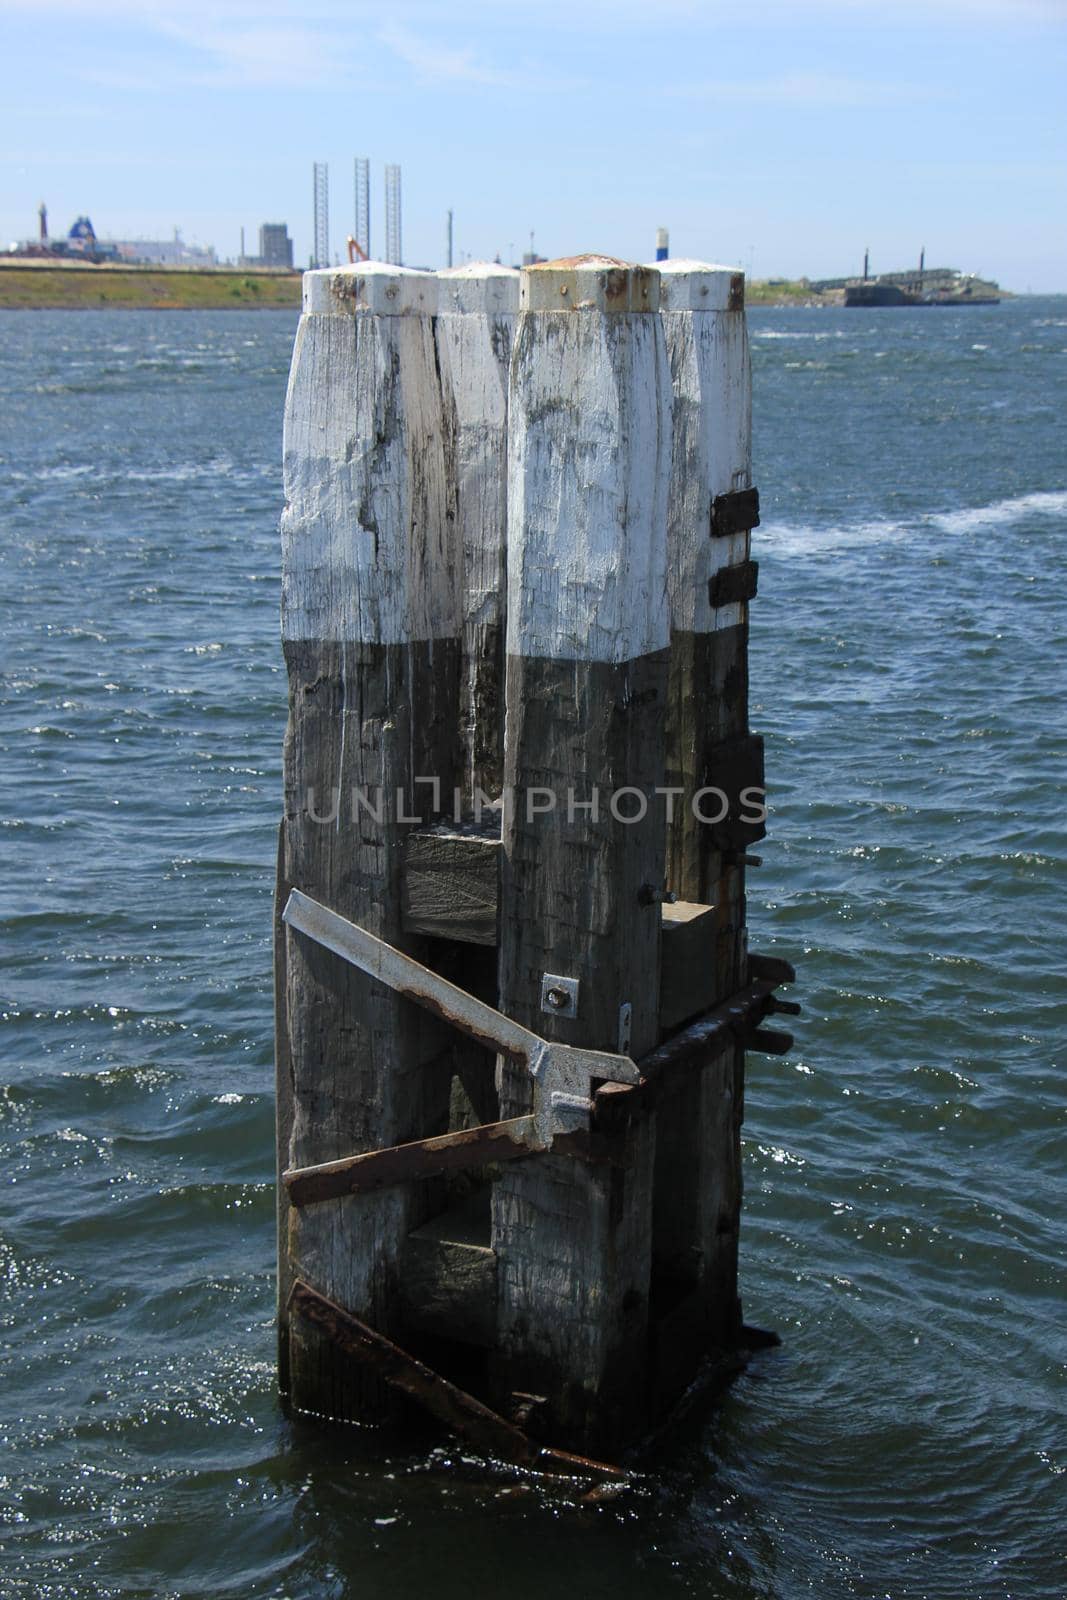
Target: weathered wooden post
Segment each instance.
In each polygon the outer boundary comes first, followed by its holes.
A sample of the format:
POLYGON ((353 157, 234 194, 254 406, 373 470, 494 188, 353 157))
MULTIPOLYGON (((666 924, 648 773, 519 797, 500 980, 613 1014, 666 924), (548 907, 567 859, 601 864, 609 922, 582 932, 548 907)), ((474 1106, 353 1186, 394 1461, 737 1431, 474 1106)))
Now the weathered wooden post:
MULTIPOLYGON (((673 446, 668 521, 671 658, 667 729, 667 784, 677 790, 680 802, 668 833, 667 880, 682 904, 670 925, 673 938, 683 914, 694 936, 703 928, 708 1006, 724 1001, 746 981, 744 874, 747 844, 762 836, 762 742, 748 735, 747 683, 748 601, 755 593, 756 567, 749 559, 750 530, 758 521, 758 499, 751 485, 751 385, 742 273, 693 261, 661 262, 661 315, 673 386, 673 446)), ((656 1187, 656 1253, 661 1272, 698 1290, 691 1337, 726 1344, 738 1332, 737 1252, 741 1189, 740 1138, 745 1050, 739 1045, 720 1053, 702 1072, 678 1079, 658 1104, 660 1134, 656 1187)))
MULTIPOLYGON (((582 257, 536 266, 525 273, 510 386, 504 856, 501 901, 500 1008, 551 1039, 639 1056, 658 1042, 658 974, 664 838, 661 802, 669 639, 666 508, 670 463, 670 381, 659 318, 657 273, 606 258, 582 257)), ((616 1444, 642 1415, 650 1288, 654 1115, 645 1107, 638 1118, 619 1114, 617 1163, 553 1154, 505 1171, 494 1187, 493 1241, 498 1257, 498 1360, 520 1387, 546 1394, 551 1421, 566 1440, 616 1444)), ((528 1109, 530 1086, 504 1066, 500 1112, 507 1117, 528 1109)))
POLYGON ((762 745, 747 728, 747 605, 756 587, 748 537, 759 516, 750 478, 749 375, 741 274, 682 261, 658 271, 596 256, 539 264, 523 274, 517 320, 508 275, 482 269, 432 276, 372 264, 308 275, 286 411, 283 635, 290 690, 277 929, 281 1381, 296 1406, 341 1417, 381 1415, 380 1378, 485 1448, 519 1463, 573 1470, 574 1461, 530 1438, 611 1452, 663 1418, 710 1354, 740 1339, 737 1257, 744 1046, 781 1053, 790 1037, 760 1027, 792 969, 746 953, 744 871, 763 829, 762 745))
MULTIPOLYGON (((402 931, 402 845, 416 815, 434 816, 437 784, 447 793, 456 776, 459 668, 458 555, 449 502, 434 340, 435 276, 368 262, 355 267, 308 273, 285 408, 282 631, 290 697, 280 878, 394 944, 421 950, 402 931)), ((299 1168, 445 1129, 450 1076, 442 1030, 423 1013, 299 931, 284 931, 279 984, 279 1122, 287 1135, 282 1167, 299 1168)), ((403 1242, 425 1203, 423 1188, 411 1183, 303 1209, 283 1205, 281 1251, 283 1381, 295 1406, 340 1417, 374 1414, 380 1397, 339 1350, 303 1323, 288 1324, 285 1304, 295 1264, 327 1296, 388 1330, 395 1316, 398 1263, 403 1242)))

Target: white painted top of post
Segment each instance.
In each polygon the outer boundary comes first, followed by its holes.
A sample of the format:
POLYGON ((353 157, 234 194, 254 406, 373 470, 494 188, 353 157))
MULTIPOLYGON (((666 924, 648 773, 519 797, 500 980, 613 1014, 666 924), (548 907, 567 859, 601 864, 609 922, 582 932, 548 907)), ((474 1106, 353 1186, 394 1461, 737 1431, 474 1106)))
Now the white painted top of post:
POLYGON ((667 594, 667 498, 670 472, 671 382, 661 322, 656 315, 618 313, 656 311, 657 273, 602 258, 581 258, 525 269, 523 309, 511 364, 508 457, 508 654, 548 659, 621 663, 658 652, 668 645, 670 622, 667 594), (560 314, 559 300, 571 303, 577 315, 560 314))
POLYGON ((324 310, 303 315, 298 328, 286 404, 283 453, 286 506, 282 518, 282 633, 286 640, 353 641, 387 645, 455 637, 459 624, 455 538, 447 517, 441 393, 437 370, 433 318, 422 312, 437 296, 434 276, 386 266, 359 264, 346 269, 309 273, 314 293, 322 293, 324 310), (386 311, 376 315, 372 304, 380 298, 386 311))
POLYGON ((685 259, 658 261, 654 266, 660 275, 660 309, 665 311, 684 310, 709 310, 714 311, 744 309, 744 273, 738 268, 685 259))
POLYGON ((346 316, 361 312, 371 312, 382 316, 419 315, 433 316, 438 310, 438 286, 435 274, 381 262, 357 262, 346 266, 308 271, 303 275, 303 310, 306 314, 346 316))
POLYGON ((519 270, 496 262, 475 262, 438 271, 438 313, 491 313, 514 314, 519 310, 519 270))
POLYGON ((605 313, 654 312, 659 308, 659 275, 655 269, 600 255, 583 255, 532 265, 521 272, 520 309, 525 312, 594 309, 605 313))
POLYGON ((709 602, 708 582, 720 569, 749 559, 749 534, 742 532, 720 539, 709 538, 709 514, 715 496, 749 486, 751 466, 750 421, 750 372, 744 316, 744 277, 740 270, 694 261, 659 262, 664 330, 674 385, 674 439, 668 523, 669 579, 672 625, 676 631, 707 633, 735 626, 743 620, 744 608, 740 602, 713 609, 709 602))

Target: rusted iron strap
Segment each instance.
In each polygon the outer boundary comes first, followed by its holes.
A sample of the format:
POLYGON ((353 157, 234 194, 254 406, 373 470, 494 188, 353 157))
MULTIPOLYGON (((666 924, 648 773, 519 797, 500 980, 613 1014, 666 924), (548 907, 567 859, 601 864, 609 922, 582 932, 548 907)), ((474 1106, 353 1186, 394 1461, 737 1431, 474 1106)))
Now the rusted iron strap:
POLYGON ((629 1475, 621 1468, 536 1445, 522 1430, 437 1373, 365 1323, 298 1279, 289 1297, 290 1314, 302 1317, 355 1359, 375 1370, 382 1380, 421 1404, 450 1430, 468 1439, 488 1456, 531 1469, 625 1480, 629 1475))
POLYGON ((526 1466, 533 1465, 538 1450, 522 1431, 332 1301, 298 1279, 290 1297, 290 1310, 322 1331, 335 1344, 362 1363, 374 1369, 384 1381, 419 1402, 449 1428, 467 1438, 491 1456, 526 1466))
POLYGON ((403 1183, 489 1163, 519 1159, 536 1153, 530 1143, 534 1133, 533 1117, 525 1116, 334 1160, 283 1172, 283 1179, 292 1205, 303 1206, 351 1194, 366 1193, 403 1183))
POLYGON ((745 1042, 746 1038, 758 1025, 769 1010, 773 993, 773 983, 767 980, 756 980, 725 1002, 708 1012, 639 1061, 638 1065, 643 1084, 653 1084, 680 1070, 699 1068, 731 1045, 745 1042))

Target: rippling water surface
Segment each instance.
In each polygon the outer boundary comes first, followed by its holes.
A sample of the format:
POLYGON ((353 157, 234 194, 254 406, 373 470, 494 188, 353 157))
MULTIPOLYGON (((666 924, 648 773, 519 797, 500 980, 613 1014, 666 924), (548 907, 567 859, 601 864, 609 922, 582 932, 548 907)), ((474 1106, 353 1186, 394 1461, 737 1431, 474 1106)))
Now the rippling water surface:
POLYGON ((1063 809, 1067 367, 1067 300, 1026 300, 987 309, 752 313, 758 475, 765 510, 753 628, 753 725, 765 732, 774 814, 750 901, 754 945, 795 960, 805 1011, 790 1058, 750 1057, 742 1266, 746 1316, 784 1336, 620 1506, 576 1509, 424 1442, 287 1424, 273 1388, 272 1098, 269 925, 285 693, 277 637, 280 418, 295 318, 287 313, 0 314, 0 773, 0 1267, 0 1595, 7 1597, 233 1597, 238 1600, 567 1592, 584 1595, 1036 1600, 1066 1593, 1063 1219, 1065 978, 1063 809))

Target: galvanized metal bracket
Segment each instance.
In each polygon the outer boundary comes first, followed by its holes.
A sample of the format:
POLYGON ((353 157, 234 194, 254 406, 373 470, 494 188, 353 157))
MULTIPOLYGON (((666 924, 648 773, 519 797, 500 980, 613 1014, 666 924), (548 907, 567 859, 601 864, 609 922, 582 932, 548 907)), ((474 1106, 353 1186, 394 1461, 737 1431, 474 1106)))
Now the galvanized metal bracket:
MULTIPOLYGON (((550 1149, 556 1135, 590 1128, 595 1084, 606 1082, 635 1085, 641 1081, 637 1066, 628 1055, 591 1050, 545 1040, 382 940, 298 890, 292 890, 282 916, 289 926, 330 950, 386 986, 418 1003, 474 1040, 525 1065, 532 1081, 533 1103, 528 1146, 533 1151, 550 1149)), ((573 985, 575 1012, 577 1004, 577 980, 553 978, 553 984, 573 985)), ((568 1014, 553 1007, 555 1015, 568 1014)))
POLYGON ((576 1018, 578 1013, 579 979, 546 973, 542 976, 541 999, 541 1011, 547 1014, 563 1018, 576 1018))

